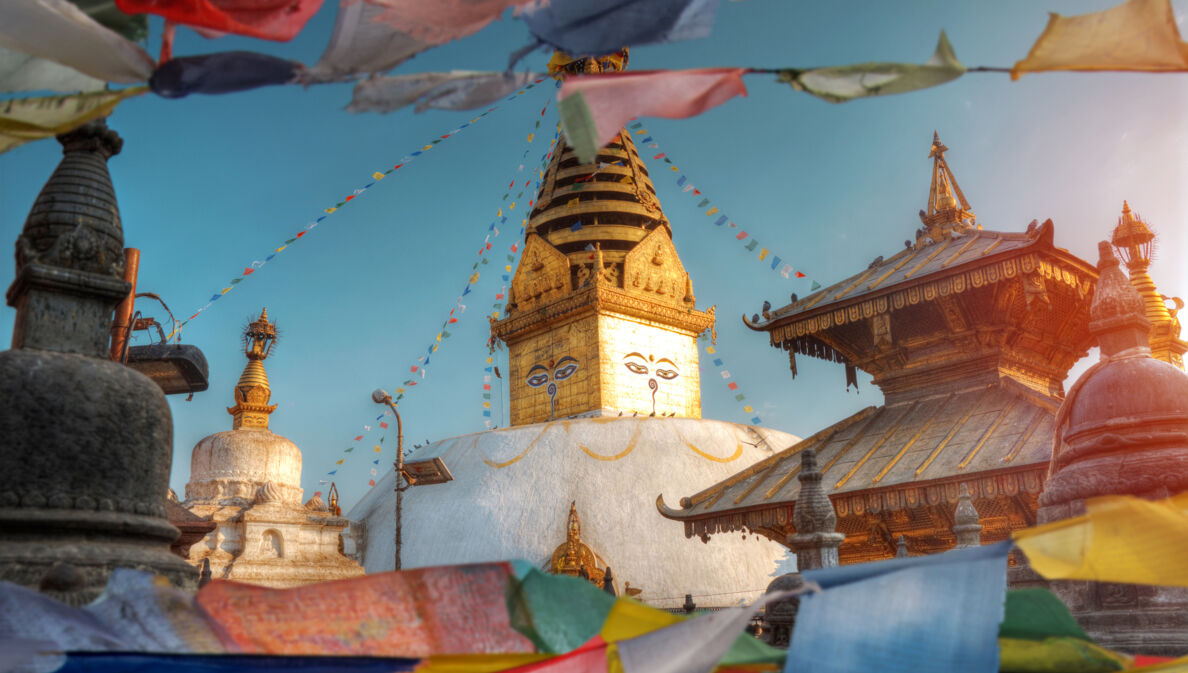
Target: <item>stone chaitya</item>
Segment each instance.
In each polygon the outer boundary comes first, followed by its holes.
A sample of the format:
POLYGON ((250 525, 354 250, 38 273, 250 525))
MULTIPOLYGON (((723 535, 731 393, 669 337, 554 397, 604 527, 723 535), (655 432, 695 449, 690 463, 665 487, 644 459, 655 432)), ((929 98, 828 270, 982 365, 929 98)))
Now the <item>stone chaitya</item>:
POLYGON ((121 151, 122 139, 99 119, 58 137, 64 156, 34 202, 16 245, 16 278, 7 293, 7 303, 16 309, 11 350, 0 353, 0 574, 0 579, 53 592, 53 596, 78 604, 97 598, 115 567, 130 567, 161 574, 179 587, 195 588, 199 573, 169 551, 179 532, 168 522, 165 510, 171 462, 172 418, 163 393, 149 378, 108 358, 113 309, 130 291, 124 279, 123 227, 106 161, 121 151))
POLYGON ((270 354, 278 333, 265 311, 245 329, 244 340, 248 362, 234 390, 235 405, 227 410, 233 417, 232 429, 202 438, 194 448, 184 507, 196 515, 217 525, 215 530, 189 548, 189 561, 197 566, 208 560, 213 577, 276 587, 287 587, 313 582, 346 578, 363 574, 363 568, 341 554, 341 533, 349 523, 316 495, 303 505, 301 484, 302 452, 293 442, 269 430, 269 416, 277 407, 270 403, 271 390, 263 362, 270 354))
POLYGON ((753 531, 786 544, 799 530, 792 514, 801 487, 795 478, 801 450, 815 449, 825 492, 837 511, 837 529, 846 536, 839 550, 841 564, 893 558, 901 535, 913 555, 950 550, 957 541, 952 518, 966 486, 980 516, 982 542, 1003 541, 1013 530, 1033 525, 1051 451, 1051 435, 1067 372, 1089 349, 1089 301, 1097 273, 1091 265, 1054 244, 1054 224, 1032 222, 1025 232, 1009 233, 981 229, 947 162, 946 148, 934 134, 931 150, 932 176, 926 210, 920 210, 920 226, 897 253, 876 257, 867 267, 845 279, 746 321, 751 328, 768 333, 772 347, 786 352, 794 378, 797 356, 822 358, 845 366, 848 384, 857 384, 856 370, 868 373, 884 395, 884 404, 866 408, 823 429, 798 444, 682 500, 680 510, 661 506, 663 514, 684 523, 686 535, 703 538, 734 530, 753 531))
MULTIPOLYGON (((1050 475, 1040 499, 1039 523, 1046 523, 1085 514, 1085 499, 1109 495, 1127 495, 1156 499, 1188 491, 1188 374, 1166 361, 1154 357, 1147 337, 1150 326, 1143 295, 1126 279, 1108 243, 1100 243, 1100 278, 1092 305, 1090 329, 1100 349, 1101 359, 1076 380, 1057 416, 1050 475)), ((1130 652, 1181 657, 1188 649, 1188 589, 1102 582, 1057 581, 1049 583, 1086 631, 1102 646, 1130 652)))

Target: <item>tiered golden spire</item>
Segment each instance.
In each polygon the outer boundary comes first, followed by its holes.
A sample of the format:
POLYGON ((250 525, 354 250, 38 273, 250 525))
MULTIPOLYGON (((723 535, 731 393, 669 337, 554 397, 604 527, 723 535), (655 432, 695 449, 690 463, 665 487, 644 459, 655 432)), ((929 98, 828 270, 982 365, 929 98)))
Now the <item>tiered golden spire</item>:
POLYGON ((1122 212, 1112 236, 1112 243, 1128 269, 1130 282, 1143 298, 1146 317, 1150 323, 1149 340, 1153 356, 1184 369, 1183 355, 1188 349, 1188 344, 1180 339, 1180 324, 1173 311, 1168 309, 1166 301, 1172 298, 1178 307, 1184 305, 1181 299, 1161 296, 1148 272, 1156 236, 1138 214, 1131 211, 1128 202, 1124 201, 1122 212))
POLYGON ((951 231, 956 230, 960 233, 973 226, 974 215, 943 155, 949 150, 939 139, 939 135, 935 131, 929 155, 934 161, 927 207, 920 215, 924 226, 917 234, 917 246, 927 238, 936 243, 946 237, 951 231))
POLYGON ((233 429, 267 429, 270 414, 276 409, 276 405, 268 405, 271 393, 269 382, 262 361, 268 357, 276 341, 278 334, 274 323, 269 322, 266 307, 258 317, 246 327, 243 337, 246 357, 248 361, 234 390, 235 406, 226 410, 233 416, 233 429))

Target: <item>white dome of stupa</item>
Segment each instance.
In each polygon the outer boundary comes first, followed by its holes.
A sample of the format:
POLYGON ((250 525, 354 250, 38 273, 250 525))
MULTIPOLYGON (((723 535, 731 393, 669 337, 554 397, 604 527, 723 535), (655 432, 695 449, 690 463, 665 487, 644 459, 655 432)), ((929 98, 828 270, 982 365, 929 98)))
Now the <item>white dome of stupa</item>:
MULTIPOLYGON (((680 606, 688 593, 699 606, 730 605, 761 595, 786 548, 762 536, 715 536, 713 545, 685 537, 682 525, 661 517, 655 505, 658 496, 672 497, 714 484, 799 439, 791 435, 770 429, 702 419, 605 416, 553 421, 453 437, 411 452, 407 460, 412 469, 439 461, 452 480, 412 487, 403 494, 402 567, 407 568, 521 558, 546 569, 567 538, 567 517, 572 503, 580 522, 580 540, 611 570, 620 596, 628 581, 640 600, 662 607, 680 606)), ((364 564, 369 574, 394 568, 394 476, 390 471, 347 515, 360 528, 364 564)))

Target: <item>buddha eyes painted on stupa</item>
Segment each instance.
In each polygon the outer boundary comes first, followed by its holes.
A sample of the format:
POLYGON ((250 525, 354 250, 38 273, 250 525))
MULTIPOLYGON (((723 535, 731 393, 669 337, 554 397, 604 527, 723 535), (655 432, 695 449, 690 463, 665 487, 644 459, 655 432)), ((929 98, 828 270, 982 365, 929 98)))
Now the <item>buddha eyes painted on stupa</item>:
POLYGON ((539 363, 534 365, 529 369, 525 382, 529 387, 536 388, 547 385, 546 389, 550 402, 550 419, 554 417, 555 405, 555 399, 557 391, 557 383, 572 377, 579 370, 579 361, 571 356, 563 356, 554 363, 551 359, 548 363, 539 363))
POLYGON ((653 355, 645 356, 637 352, 633 352, 624 356, 624 366, 634 374, 645 375, 650 373, 659 378, 671 381, 679 376, 679 367, 671 360, 667 358, 654 359, 653 355))

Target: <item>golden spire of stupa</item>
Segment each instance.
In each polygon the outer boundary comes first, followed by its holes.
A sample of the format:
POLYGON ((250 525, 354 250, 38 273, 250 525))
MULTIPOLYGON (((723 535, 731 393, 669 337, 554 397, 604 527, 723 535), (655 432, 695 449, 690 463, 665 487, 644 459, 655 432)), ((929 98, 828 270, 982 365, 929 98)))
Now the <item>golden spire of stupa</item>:
MULTIPOLYGON (((588 163, 582 163, 562 135, 541 178, 541 187, 525 224, 524 247, 503 314, 492 318, 492 337, 507 344, 511 384, 509 411, 512 426, 587 413, 629 412, 646 415, 700 417, 696 336, 714 325, 714 311, 697 311, 691 282, 672 242, 672 228, 662 210, 647 170, 627 129, 622 131, 588 163)), ((626 65, 627 51, 597 58, 556 55, 549 67, 554 76, 619 70, 626 65)))
POLYGON ((271 392, 267 375, 262 363, 269 355, 276 341, 278 334, 274 323, 269 322, 266 307, 257 318, 246 327, 243 337, 246 357, 248 361, 234 390, 235 406, 226 410, 233 415, 233 429, 267 429, 269 416, 276 408, 276 405, 269 405, 271 392))
POLYGON ((924 238, 931 238, 934 242, 939 241, 947 235, 950 230, 971 226, 975 216, 963 194, 944 156, 948 149, 939 139, 939 135, 935 131, 929 155, 934 161, 927 210, 920 213, 924 228, 919 232, 917 244, 924 238))
MULTIPOLYGON (((1155 234, 1139 216, 1131 211, 1128 202, 1124 201, 1122 212, 1112 236, 1112 243, 1128 269, 1130 282, 1143 298, 1146 316, 1150 323, 1149 339, 1152 356, 1183 368, 1183 354, 1188 348, 1188 344, 1179 339, 1180 325, 1173 312, 1167 308, 1165 297, 1159 293, 1155 284, 1148 272, 1154 244, 1155 234)), ((1183 303, 1176 299, 1178 306, 1183 303)))

